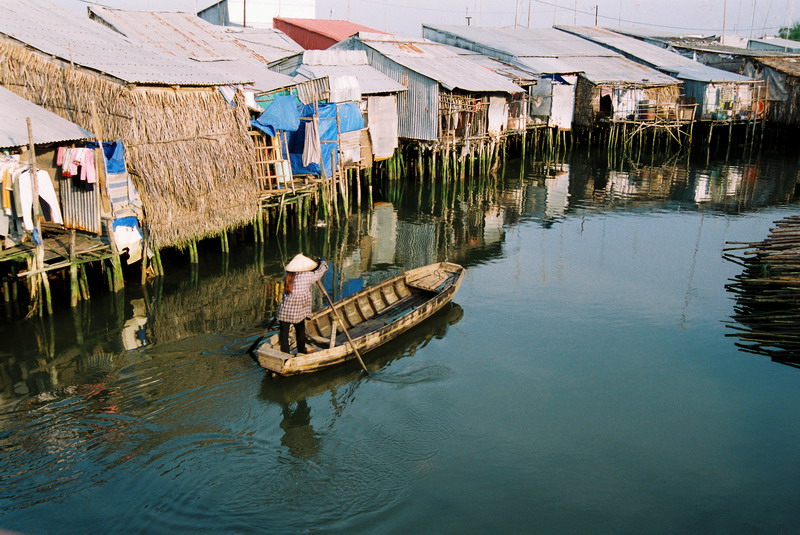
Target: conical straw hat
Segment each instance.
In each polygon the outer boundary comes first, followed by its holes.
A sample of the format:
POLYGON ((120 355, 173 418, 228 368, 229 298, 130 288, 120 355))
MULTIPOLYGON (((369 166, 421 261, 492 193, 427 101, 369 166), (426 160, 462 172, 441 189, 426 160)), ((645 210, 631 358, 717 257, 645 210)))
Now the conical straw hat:
POLYGON ((297 254, 285 267, 285 271, 290 272, 303 272, 315 270, 318 265, 317 262, 307 257, 302 254, 297 254))

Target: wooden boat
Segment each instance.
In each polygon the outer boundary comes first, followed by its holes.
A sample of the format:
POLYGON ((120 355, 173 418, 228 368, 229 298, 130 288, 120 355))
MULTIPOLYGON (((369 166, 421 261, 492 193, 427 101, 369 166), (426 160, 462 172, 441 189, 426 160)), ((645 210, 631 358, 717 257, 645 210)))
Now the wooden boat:
POLYGON ((344 333, 331 308, 327 306, 313 314, 306 322, 307 349, 313 348, 312 352, 299 354, 281 352, 277 333, 258 346, 257 357, 259 364, 274 374, 283 376, 312 372, 356 358, 347 334, 362 355, 388 341, 418 324, 439 310, 453 298, 463 279, 466 270, 458 264, 440 262, 411 270, 364 289, 335 303, 340 318, 348 332, 344 333))

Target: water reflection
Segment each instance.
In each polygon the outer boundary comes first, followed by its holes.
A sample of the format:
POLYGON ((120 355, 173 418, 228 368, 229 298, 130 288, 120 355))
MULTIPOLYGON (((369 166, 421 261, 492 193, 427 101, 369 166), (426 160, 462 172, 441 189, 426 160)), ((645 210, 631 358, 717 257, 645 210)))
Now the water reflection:
POLYGON ((584 217, 620 209, 628 211, 644 210, 699 209, 737 213, 791 200, 798 196, 798 173, 796 167, 765 157, 755 161, 698 163, 674 156, 660 161, 609 160, 608 155, 574 151, 559 159, 509 163, 500 174, 439 181, 390 181, 376 185, 379 200, 370 211, 358 212, 342 224, 312 229, 293 237, 278 237, 277 247, 263 249, 244 243, 234 255, 223 257, 216 269, 193 269, 189 277, 179 271, 173 282, 159 281, 145 292, 134 288, 115 295, 100 294, 73 310, 27 322, 11 320, 0 326, 4 349, 0 349, 0 398, 10 400, 85 382, 98 370, 98 355, 110 355, 105 366, 113 368, 114 355, 209 333, 251 333, 274 314, 281 292, 281 267, 288 255, 300 250, 329 258, 334 263, 324 282, 336 299, 404 270, 447 259, 469 267, 502 257, 506 230, 530 219, 547 228, 568 217, 584 217))
MULTIPOLYGON (((307 402, 312 398, 329 395, 335 418, 342 414, 354 398, 363 376, 357 364, 345 365, 308 375, 285 378, 273 378, 267 375, 263 380, 259 394, 260 399, 280 406, 282 418, 280 428, 284 431, 280 442, 294 458, 308 459, 316 455, 320 448, 320 437, 311 424, 311 411, 307 402)), ((452 302, 422 323, 377 349, 363 356, 370 372, 370 380, 397 383, 414 383, 441 378, 441 371, 424 367, 401 373, 394 372, 390 365, 400 359, 412 356, 425 347, 431 340, 444 338, 450 326, 459 322, 463 316, 463 309, 457 304, 452 302)))
POLYGON ((506 197, 509 189, 520 191, 520 196, 504 206, 519 216, 531 217, 548 226, 555 220, 572 215, 583 215, 601 210, 671 209, 681 205, 688 209, 710 209, 734 213, 791 201, 799 196, 797 168, 782 161, 765 157, 761 160, 736 163, 726 162, 697 163, 685 156, 669 158, 658 163, 652 161, 644 163, 627 159, 613 165, 602 154, 596 155, 574 152, 561 161, 539 161, 520 169, 520 180, 507 179, 506 197))

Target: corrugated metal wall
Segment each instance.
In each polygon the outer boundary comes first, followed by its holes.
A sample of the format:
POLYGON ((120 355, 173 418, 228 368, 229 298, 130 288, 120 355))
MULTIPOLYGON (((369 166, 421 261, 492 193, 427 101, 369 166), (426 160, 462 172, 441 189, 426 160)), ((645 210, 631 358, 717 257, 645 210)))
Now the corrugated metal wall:
POLYGON ((99 202, 99 184, 88 185, 74 178, 59 178, 59 185, 62 215, 65 227, 100 234, 102 233, 102 229, 99 202))
POLYGON ((399 120, 398 134, 400 138, 436 141, 439 136, 439 83, 419 74, 411 71, 356 40, 351 40, 351 44, 356 49, 366 51, 370 65, 377 70, 404 85, 408 90, 398 94, 398 110, 399 120))

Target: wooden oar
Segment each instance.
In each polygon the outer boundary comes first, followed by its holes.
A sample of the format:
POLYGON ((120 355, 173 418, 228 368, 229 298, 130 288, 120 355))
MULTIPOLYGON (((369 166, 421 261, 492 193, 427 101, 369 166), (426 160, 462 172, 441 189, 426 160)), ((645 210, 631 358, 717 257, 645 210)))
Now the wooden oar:
POLYGON ((368 371, 361 357, 359 352, 339 314, 339 312, 320 280, 315 281, 319 288, 328 301, 329 305, 347 338, 365 374, 369 375, 368 371))
POLYGON ((277 320, 277 315, 271 321, 263 333, 254 341, 252 345, 248 348, 247 353, 252 353, 267 334, 272 328, 277 320))

